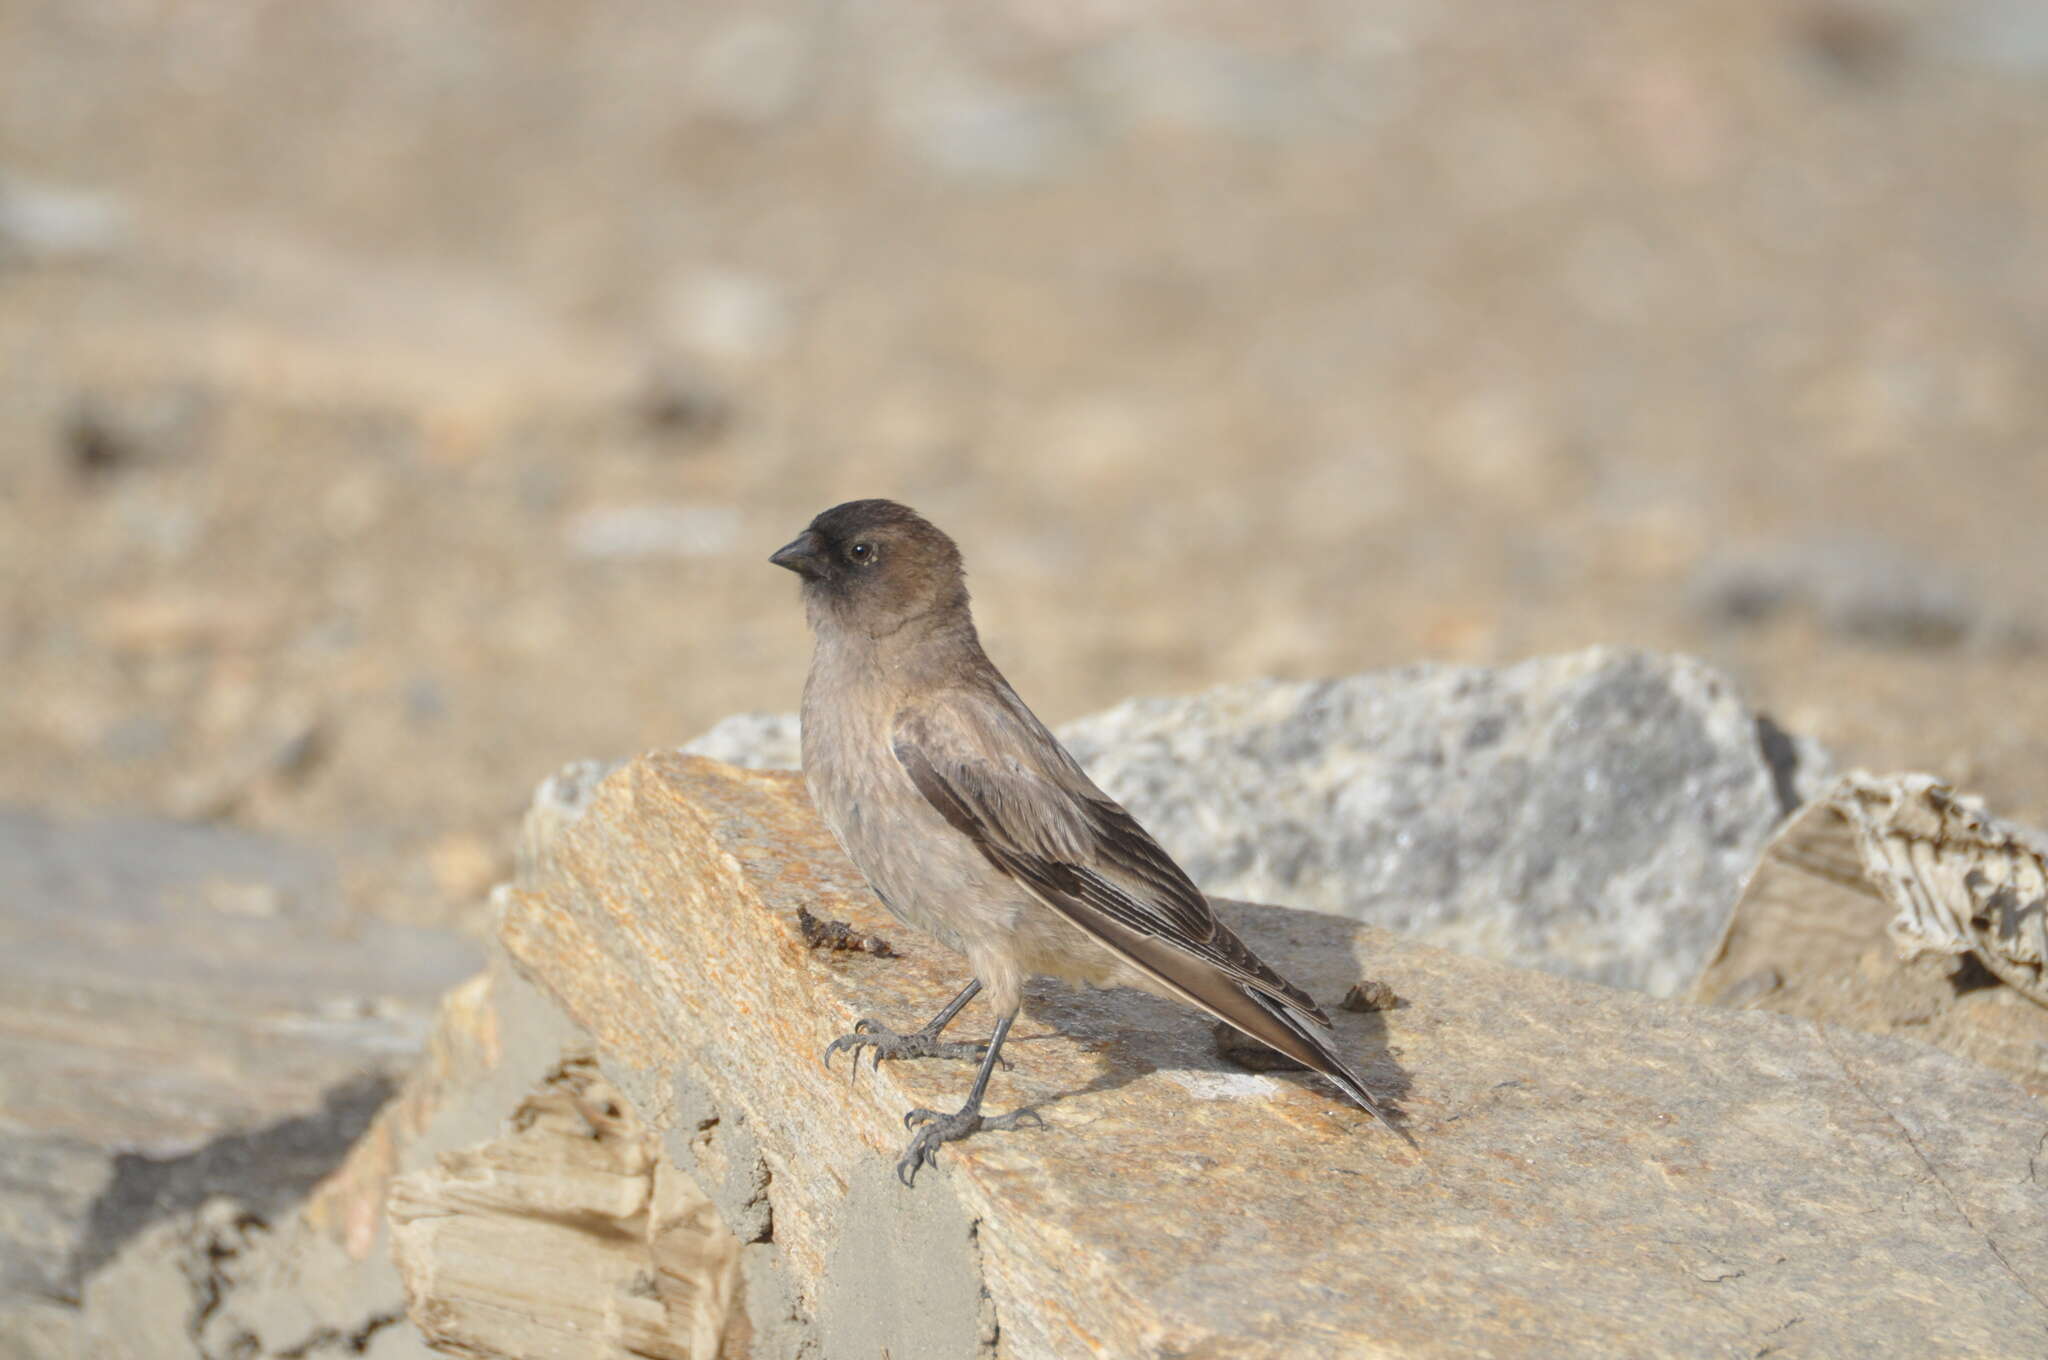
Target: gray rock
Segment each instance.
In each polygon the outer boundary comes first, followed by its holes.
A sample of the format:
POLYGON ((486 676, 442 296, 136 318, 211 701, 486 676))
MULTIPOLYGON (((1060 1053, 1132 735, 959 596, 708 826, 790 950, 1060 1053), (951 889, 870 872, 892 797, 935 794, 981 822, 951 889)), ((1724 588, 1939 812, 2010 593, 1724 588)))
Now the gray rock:
POLYGON ((570 763, 542 781, 531 799, 515 851, 515 866, 520 875, 532 874, 543 860, 557 827, 580 818, 598 785, 620 762, 588 759, 570 763))
MULTIPOLYGON (((444 1000, 427 1055, 349 1154, 304 1201, 282 1214, 261 1214, 228 1195, 160 1220, 133 1238, 85 1284, 81 1353, 97 1360, 311 1360, 360 1355, 376 1360, 428 1360, 435 1352, 405 1316, 405 1289, 394 1263, 385 1207, 394 1176, 434 1167, 440 1159, 517 1128, 523 1101, 538 1086, 587 1055, 587 1044, 499 960, 491 969, 452 991, 444 1000)), ((584 1225, 601 1234, 603 1224, 565 1215, 571 1245, 584 1225)))
POLYGON ((795 769, 801 767, 800 724, 796 714, 756 713, 736 714, 722 720, 708 731, 680 748, 684 753, 705 756, 744 768, 763 769, 795 769))
POLYGON ((1766 755, 1758 720, 1725 677, 1689 658, 1599 648, 1499 669, 1425 666, 1322 682, 1244 684, 1189 698, 1136 700, 1065 729, 1064 740, 1107 790, 1128 805, 1210 894, 1285 902, 1387 926, 1410 937, 1484 956, 1669 996, 1688 986, 1721 931, 1745 873, 1822 758, 1770 729, 1776 765, 1766 755))
MULTIPOLYGON (((1105 789, 1125 803, 1211 895, 1286 902, 1379 924, 1445 947, 1669 996, 1689 985, 1721 932, 1743 880, 1775 825, 1816 788, 1831 766, 1819 747, 1793 739, 1746 707, 1729 679, 1689 658, 1600 648, 1499 669, 1422 666, 1319 682, 1253 682, 1184 698, 1138 699, 1064 727, 1059 735, 1105 789)), ((797 724, 791 715, 730 718, 684 749, 753 768, 795 767, 797 724)))
POLYGON ((7 1116, 0 1137, 0 1304, 73 1305, 92 1272, 153 1225, 225 1195, 255 1214, 273 1215, 296 1201, 340 1160, 417 1053, 440 993, 479 964, 475 945, 452 934, 350 918, 341 907, 333 864, 320 854, 251 833, 139 819, 63 824, 24 814, 0 814, 0 1086, 7 1116))

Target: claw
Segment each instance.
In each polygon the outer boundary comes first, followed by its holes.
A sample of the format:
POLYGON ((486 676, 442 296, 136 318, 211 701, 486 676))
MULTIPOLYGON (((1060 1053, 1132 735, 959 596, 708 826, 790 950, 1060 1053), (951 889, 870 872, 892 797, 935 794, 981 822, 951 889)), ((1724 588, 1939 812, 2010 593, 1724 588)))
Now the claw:
POLYGON ((917 1132, 896 1167, 897 1176, 906 1186, 914 1188, 915 1175, 924 1166, 934 1164, 940 1146, 983 1130, 1011 1130, 1021 1127, 1027 1121, 1038 1127, 1046 1127, 1042 1118, 1035 1110, 1024 1108, 1002 1116, 984 1117, 972 1108, 945 1115, 924 1108, 907 1111, 904 1117, 905 1128, 916 1128, 917 1132))
POLYGON ((898 1180, 908 1188, 914 1189, 915 1176, 921 1166, 932 1160, 930 1153, 921 1149, 914 1149, 897 1163, 895 1169, 898 1180))
MULTIPOLYGON (((899 1180, 908 1188, 914 1188, 915 1175, 923 1166, 935 1164, 938 1145, 946 1139, 942 1136, 934 1138, 928 1136, 929 1129, 916 1137, 894 1168, 899 1180)), ((930 1111, 918 1111, 930 1115, 930 1111)))
MULTIPOLYGON (((908 1034, 898 1034, 867 1017, 856 1022, 852 1032, 839 1037, 827 1045, 822 1056, 823 1065, 830 1071, 833 1055, 846 1050, 853 1055, 854 1073, 858 1072, 862 1054, 866 1053, 874 1071, 878 1072, 881 1061, 903 1058, 943 1058, 967 1061, 979 1060, 986 1051, 985 1045, 969 1042, 942 1041, 931 1027, 908 1034)), ((1011 1064, 999 1056, 998 1061, 1007 1069, 1011 1064)))

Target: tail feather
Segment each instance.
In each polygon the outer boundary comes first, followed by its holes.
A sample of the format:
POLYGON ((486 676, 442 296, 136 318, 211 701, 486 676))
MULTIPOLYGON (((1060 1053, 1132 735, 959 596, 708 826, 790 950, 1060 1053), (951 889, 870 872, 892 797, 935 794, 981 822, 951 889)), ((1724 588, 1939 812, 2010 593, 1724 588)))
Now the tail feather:
POLYGON ((1062 886, 1058 877, 1032 862, 996 855, 992 862, 1017 876, 1039 901, 1078 925, 1172 994, 1323 1075, 1385 1127, 1413 1146, 1418 1146, 1331 1046, 1331 1026, 1310 997, 1271 969, 1219 921, 1199 949, 1174 938, 1134 928, 1125 920, 1098 910, 1062 886))
POLYGON ((1306 1018, 1293 1013, 1292 1008, 1253 988, 1241 989, 1271 1024, 1253 1027, 1237 1014, 1223 1016, 1229 1023, 1319 1073, 1384 1126, 1415 1148, 1415 1139, 1393 1119, 1391 1111, 1374 1097, 1361 1078, 1331 1047, 1327 1028, 1303 1022, 1306 1018))
MULTIPOLYGON (((1128 931, 1112 921, 1095 923, 1096 935, 1178 997, 1324 1076, 1346 1096, 1411 1146, 1418 1146, 1414 1138, 1394 1120, 1392 1111, 1372 1095, 1361 1078, 1333 1048, 1330 1024, 1319 1012, 1311 1011, 1273 993, 1236 969, 1229 969, 1161 939, 1128 931)), ((1256 961, 1256 957, 1224 929, 1218 929, 1238 951, 1256 961)))

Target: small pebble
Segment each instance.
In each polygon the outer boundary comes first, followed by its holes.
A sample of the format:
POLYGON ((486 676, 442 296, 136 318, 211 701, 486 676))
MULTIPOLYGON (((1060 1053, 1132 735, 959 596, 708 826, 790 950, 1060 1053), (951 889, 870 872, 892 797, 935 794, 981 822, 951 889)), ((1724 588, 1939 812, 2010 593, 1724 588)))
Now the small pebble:
POLYGON ((1349 987, 1340 1005, 1342 1009, 1352 1012, 1365 1013, 1395 1009, 1403 1003, 1390 986, 1378 980, 1363 980, 1349 987))

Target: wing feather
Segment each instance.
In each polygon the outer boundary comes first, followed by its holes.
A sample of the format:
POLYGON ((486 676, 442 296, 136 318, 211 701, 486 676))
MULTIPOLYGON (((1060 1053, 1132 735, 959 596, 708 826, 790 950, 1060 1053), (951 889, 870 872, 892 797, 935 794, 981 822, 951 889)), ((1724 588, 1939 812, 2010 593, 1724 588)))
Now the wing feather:
POLYGON ((1156 939, 1300 1010, 1326 1029, 1330 1023, 1311 998, 1263 963, 1218 922, 1204 895, 1129 813, 1075 771, 1087 792, 1076 792, 1019 764, 958 755, 933 740, 933 723, 919 715, 900 715, 894 731, 893 752, 924 797, 995 864, 1061 913, 1102 939, 1097 920, 1111 921, 1129 931, 1156 939))
POLYGON ((985 731, 973 730, 954 705, 933 704, 898 714, 892 730, 892 751, 918 790, 952 827, 969 838, 992 865, 1017 881, 1039 900, 1191 1003, 1323 1074, 1360 1105, 1412 1144, 1330 1044, 1330 1021, 1311 998, 1269 967, 1217 920, 1206 899, 1182 870, 1129 813, 1095 786, 1005 685, 998 706, 966 709, 985 731), (990 749, 1041 755, 1036 768, 1014 755, 995 758, 990 749))

